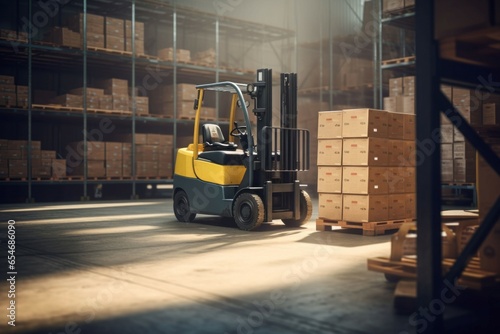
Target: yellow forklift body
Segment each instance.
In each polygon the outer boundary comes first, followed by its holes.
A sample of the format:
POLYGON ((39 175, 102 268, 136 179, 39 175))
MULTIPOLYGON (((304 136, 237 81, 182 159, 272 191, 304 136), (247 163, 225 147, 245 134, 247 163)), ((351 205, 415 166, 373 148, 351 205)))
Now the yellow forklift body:
POLYGON ((203 181, 219 185, 238 185, 242 182, 246 169, 243 165, 221 165, 208 161, 200 160, 198 159, 193 161, 193 155, 192 144, 187 148, 183 148, 178 150, 175 167, 175 174, 181 176, 192 178, 197 178, 203 181))

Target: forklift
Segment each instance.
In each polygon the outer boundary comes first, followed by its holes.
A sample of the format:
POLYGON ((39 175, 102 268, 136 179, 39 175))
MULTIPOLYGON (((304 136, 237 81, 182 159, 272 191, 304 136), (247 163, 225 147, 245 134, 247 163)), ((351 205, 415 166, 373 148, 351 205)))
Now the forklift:
POLYGON ((179 222, 192 222, 198 214, 216 215, 226 217, 232 217, 239 228, 248 231, 255 230, 264 222, 271 222, 275 219, 281 219, 286 226, 298 227, 306 223, 312 215, 312 201, 297 178, 297 172, 309 170, 309 130, 297 128, 297 75, 293 73, 284 73, 280 75, 281 86, 280 127, 274 127, 272 123, 272 69, 258 69, 256 82, 248 84, 235 83, 228 81, 197 85, 198 95, 194 103, 195 115, 193 143, 177 151, 173 181, 174 200, 173 207, 175 216, 179 222), (200 126, 200 116, 205 94, 210 91, 232 94, 229 123, 235 127, 225 136, 217 124, 207 123, 200 126), (250 103, 245 100, 244 94, 250 96, 254 106, 252 111, 256 118, 256 128, 253 130, 248 109, 250 103), (244 125, 240 125, 235 121, 237 109, 242 113, 244 125), (236 137, 239 141, 240 147, 233 141, 236 137), (202 139, 200 143, 200 130, 202 139))

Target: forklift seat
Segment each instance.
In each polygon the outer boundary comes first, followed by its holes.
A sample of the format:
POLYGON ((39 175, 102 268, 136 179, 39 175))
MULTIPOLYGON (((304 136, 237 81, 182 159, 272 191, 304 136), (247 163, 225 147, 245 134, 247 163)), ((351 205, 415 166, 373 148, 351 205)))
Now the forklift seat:
POLYGON ((201 130, 203 138, 204 147, 204 151, 213 151, 222 150, 235 151, 237 148, 237 144, 230 142, 226 141, 222 132, 219 126, 215 124, 203 124, 201 130))

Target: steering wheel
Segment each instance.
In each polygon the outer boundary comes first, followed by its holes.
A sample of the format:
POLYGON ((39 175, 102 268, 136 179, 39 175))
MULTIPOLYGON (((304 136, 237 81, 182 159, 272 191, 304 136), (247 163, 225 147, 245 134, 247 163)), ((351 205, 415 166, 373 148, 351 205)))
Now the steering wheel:
POLYGON ((236 137, 240 137, 247 134, 246 131, 246 126, 239 126, 236 124, 235 123, 235 127, 230 133, 230 135, 236 137))

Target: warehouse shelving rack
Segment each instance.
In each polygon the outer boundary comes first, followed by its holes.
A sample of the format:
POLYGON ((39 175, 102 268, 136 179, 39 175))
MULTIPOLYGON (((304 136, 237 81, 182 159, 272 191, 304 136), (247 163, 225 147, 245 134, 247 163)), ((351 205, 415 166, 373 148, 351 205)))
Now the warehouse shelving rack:
MULTIPOLYGON (((111 2, 100 0, 79 0, 68 3, 65 8, 59 7, 55 22, 61 24, 61 12, 66 10, 76 13, 93 13, 132 20, 132 36, 135 35, 137 20, 153 26, 147 33, 172 47, 174 56, 171 61, 160 60, 157 56, 144 56, 135 53, 135 39, 133 39, 131 53, 104 52, 87 48, 71 48, 42 42, 30 31, 27 41, 0 40, 0 54, 4 63, 15 68, 16 78, 21 71, 23 84, 29 86, 28 106, 24 108, 0 107, 1 119, 23 124, 23 139, 28 139, 28 178, 16 181, 0 181, 4 185, 13 186, 18 189, 26 187, 26 201, 34 201, 32 187, 40 185, 83 185, 81 200, 89 200, 89 184, 131 184, 130 198, 138 198, 137 185, 148 185, 171 184, 170 179, 155 179, 143 180, 136 177, 122 180, 96 180, 88 178, 86 169, 82 180, 34 180, 31 176, 31 145, 34 122, 58 124, 62 127, 69 123, 85 134, 80 139, 87 143, 87 130, 103 117, 109 118, 112 122, 134 134, 139 131, 169 134, 174 135, 174 149, 178 146, 178 136, 192 131, 193 120, 177 118, 177 100, 173 101, 174 116, 170 118, 154 115, 139 115, 136 111, 135 98, 136 91, 132 90, 131 116, 108 113, 95 113, 87 110, 85 94, 83 107, 78 113, 68 110, 33 106, 33 90, 36 71, 79 72, 81 76, 81 87, 87 88, 92 78, 89 72, 117 74, 126 79, 135 87, 139 78, 152 68, 166 74, 164 82, 173 85, 176 97, 177 83, 184 82, 198 83, 228 80, 239 82, 254 82, 255 68, 245 63, 245 55, 255 46, 270 46, 282 68, 275 72, 293 70, 292 55, 283 60, 274 43, 286 43, 289 50, 296 44, 296 33, 290 30, 220 16, 177 5, 177 1, 141 0, 119 0, 111 2), (184 34, 188 31, 207 40, 215 51, 215 64, 211 65, 177 61, 176 52, 185 40, 184 34), (225 64, 220 57, 224 46, 231 38, 243 41, 242 56, 237 59, 237 64, 225 64)), ((16 17, 12 23, 19 33, 22 24, 21 18, 32 18, 40 9, 34 0, 14 2, 16 17)), ((219 112, 219 98, 216 97, 217 122, 223 126, 230 126, 219 112)), ((85 46, 87 25, 85 21, 82 33, 85 46)), ((133 149, 132 159, 135 163, 135 149, 133 149)), ((159 46, 153 44, 154 53, 159 46)), ((135 175, 135 164, 131 164, 135 175)), ((51 139, 58 142, 62 138, 51 139)), ((83 161, 87 164, 87 154, 83 161)))
MULTIPOLYGON (((445 112, 448 117, 464 136, 476 149, 496 173, 500 175, 500 159, 461 115, 440 90, 440 83, 457 85, 470 88, 477 88, 479 77, 491 78, 497 83, 500 79, 500 72, 497 66, 479 66, 442 58, 439 54, 438 42, 434 39, 434 28, 435 16, 434 1, 416 1, 416 39, 418 63, 416 67, 418 93, 416 98, 417 116, 417 140, 422 141, 432 137, 433 130, 440 129, 440 111, 445 112)), ((417 167, 417 223, 418 227, 417 248, 418 263, 417 268, 417 308, 428 308, 433 301, 440 300, 444 282, 455 282, 466 266, 469 260, 478 249, 500 217, 500 198, 497 198, 492 208, 485 216, 478 229, 457 259, 454 265, 443 277, 441 261, 441 196, 440 150, 433 150, 417 167)), ((444 323, 442 312, 426 323, 427 327, 420 332, 427 333, 442 333, 449 324, 444 323)), ((499 87, 489 87, 497 92, 499 87)))

